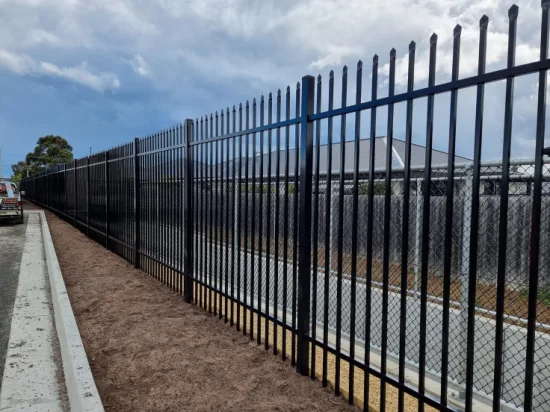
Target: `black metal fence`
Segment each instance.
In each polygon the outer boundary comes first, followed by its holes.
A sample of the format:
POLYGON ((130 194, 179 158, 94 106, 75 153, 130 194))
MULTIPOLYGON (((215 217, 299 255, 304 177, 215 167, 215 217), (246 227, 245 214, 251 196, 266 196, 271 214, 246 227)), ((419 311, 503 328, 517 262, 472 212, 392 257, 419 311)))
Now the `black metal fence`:
POLYGON ((431 36, 428 87, 414 90, 415 43, 409 45, 407 92, 395 94, 396 50, 390 52, 388 97, 378 98, 378 56, 373 58, 371 98, 365 103, 362 98, 363 63, 357 64, 355 102, 348 106, 348 70, 343 68, 339 109, 334 107, 336 79, 332 71, 328 81, 328 99, 322 97, 323 79, 307 76, 291 90, 220 111, 69 164, 59 165, 21 182, 27 198, 51 210, 135 265, 184 295, 186 301, 200 305, 291 362, 299 372, 333 386, 335 392, 364 407, 405 410, 413 398, 421 411, 427 406, 440 410, 550 410, 550 252, 550 169, 544 155, 548 53, 549 0, 542 1, 541 60, 516 66, 515 60, 517 6, 510 8, 507 68, 485 73, 488 17, 480 19, 478 75, 459 79, 461 27, 455 27, 451 82, 435 84, 437 35, 431 36), (516 76, 538 73, 536 148, 530 161, 511 160, 513 89, 516 76), (485 83, 506 80, 503 161, 491 164, 481 161, 485 83), (455 160, 458 91, 470 87, 476 87, 474 158, 470 163, 455 160), (446 165, 435 165, 433 147, 434 95, 450 94, 448 150, 446 165), (421 164, 414 164, 412 138, 413 101, 427 99, 426 143, 421 164), (406 103, 403 165, 396 166, 394 156, 394 105, 406 103), (387 108, 387 131, 384 140, 376 138, 377 111, 387 108), (368 150, 361 144, 361 122, 367 120, 369 135, 368 150), (349 120, 353 123, 352 139, 348 138, 349 120))

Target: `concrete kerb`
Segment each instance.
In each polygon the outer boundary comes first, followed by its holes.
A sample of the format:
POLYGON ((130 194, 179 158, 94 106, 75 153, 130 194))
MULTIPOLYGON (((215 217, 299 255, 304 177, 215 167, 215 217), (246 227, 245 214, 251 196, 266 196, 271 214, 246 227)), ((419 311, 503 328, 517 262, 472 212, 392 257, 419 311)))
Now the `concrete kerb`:
POLYGON ((92 375, 88 361, 72 309, 55 251, 45 214, 42 210, 40 214, 45 253, 54 311, 55 323, 60 345, 63 367, 71 411, 104 412, 103 406, 92 375))

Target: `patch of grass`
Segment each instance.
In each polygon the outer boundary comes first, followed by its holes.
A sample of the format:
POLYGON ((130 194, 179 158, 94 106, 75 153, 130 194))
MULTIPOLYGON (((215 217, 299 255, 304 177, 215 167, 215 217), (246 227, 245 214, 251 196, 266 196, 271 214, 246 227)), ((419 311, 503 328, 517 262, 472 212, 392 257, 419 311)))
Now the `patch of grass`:
MULTIPOLYGON (((545 286, 547 287, 539 287, 537 298, 539 301, 548 307, 550 307, 550 286, 545 286)), ((527 288, 523 288, 518 291, 519 296, 526 300, 528 300, 529 296, 529 289, 527 288)))
MULTIPOLYGON (((384 195, 386 190, 385 189, 385 183, 383 182, 378 182, 374 183, 374 195, 384 195)), ((369 184, 367 183, 363 183, 358 186, 358 194, 361 195, 368 195, 369 184)), ((393 186, 391 191, 393 195, 393 186)))

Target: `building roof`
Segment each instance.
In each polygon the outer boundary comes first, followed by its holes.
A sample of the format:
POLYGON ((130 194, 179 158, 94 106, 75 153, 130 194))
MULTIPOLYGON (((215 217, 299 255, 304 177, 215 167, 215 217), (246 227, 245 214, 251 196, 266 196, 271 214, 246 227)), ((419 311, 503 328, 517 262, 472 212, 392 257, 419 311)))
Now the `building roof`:
MULTIPOLYGON (((256 177, 260 175, 260 165, 263 160, 263 176, 267 176, 269 157, 271 157, 271 175, 276 175, 277 156, 279 156, 279 175, 285 174, 287 154, 285 150, 280 150, 278 155, 277 150, 263 155, 261 160, 260 155, 254 158, 240 158, 235 162, 231 161, 220 164, 221 170, 218 176, 225 176, 229 171, 229 176, 233 176, 233 166, 239 168, 244 178, 247 166, 249 177, 253 175, 254 161, 256 177)), ((386 161, 387 139, 384 135, 375 139, 375 169, 380 170, 386 169, 386 161)), ((359 140, 359 170, 364 172, 369 170, 370 158, 370 148, 371 138, 359 140)), ((405 156, 405 141, 393 138, 392 168, 402 169, 405 156)), ((355 141, 347 141, 344 145, 344 171, 351 173, 354 169, 354 163, 355 141)), ((411 167, 421 167, 425 165, 425 147, 417 144, 411 144, 411 167)), ((329 170, 329 144, 320 145, 319 160, 319 173, 324 176, 329 170)), ((340 142, 332 144, 331 173, 340 173, 341 152, 342 144, 340 142)), ((448 164, 448 156, 446 152, 432 150, 432 165, 448 164)), ((294 175, 296 164, 296 151, 293 147, 288 153, 288 163, 289 175, 294 175)), ((473 160, 455 155, 455 164, 468 163, 473 160)), ((316 170, 317 150, 314 146, 313 170, 316 170)), ((207 166, 206 176, 209 176, 209 166, 207 166)), ((235 175, 238 176, 238 170, 235 170, 235 175)))

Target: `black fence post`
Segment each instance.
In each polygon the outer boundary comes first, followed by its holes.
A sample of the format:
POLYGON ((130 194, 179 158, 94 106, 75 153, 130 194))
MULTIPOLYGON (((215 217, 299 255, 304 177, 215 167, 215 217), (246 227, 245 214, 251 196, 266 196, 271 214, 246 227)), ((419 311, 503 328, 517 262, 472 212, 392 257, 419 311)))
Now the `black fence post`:
POLYGON ((77 192, 77 163, 76 158, 73 162, 74 180, 73 178, 74 199, 74 225, 76 229, 79 226, 77 225, 78 219, 78 206, 77 199, 78 201, 77 192))
POLYGON ((105 246, 108 250, 109 246, 109 190, 109 153, 108 149, 105 153, 105 220, 106 224, 105 229, 105 246))
POLYGON ((310 344, 309 340, 310 328, 310 305, 311 261, 312 187, 313 141, 313 123, 308 116, 314 113, 314 100, 315 80, 314 76, 304 76, 302 80, 302 107, 300 129, 299 162, 300 168, 299 201, 299 232, 298 293, 297 348, 297 369, 300 374, 307 376, 309 372, 309 360, 310 344))
POLYGON ((191 145, 193 138, 194 123, 192 119, 186 119, 184 129, 185 148, 184 161, 184 212, 184 298, 187 303, 192 303, 193 299, 193 243, 194 234, 193 231, 193 197, 194 179, 193 172, 194 168, 193 161, 193 149, 191 145))
POLYGON ((139 138, 135 138, 134 141, 134 212, 135 216, 134 247, 134 267, 140 269, 140 255, 139 251, 140 243, 140 207, 139 184, 139 155, 138 151, 139 145, 139 138))
POLYGON ((89 231, 90 225, 90 203, 91 205, 90 198, 90 158, 88 155, 87 159, 86 168, 86 177, 87 181, 86 190, 87 190, 86 199, 87 204, 86 209, 86 217, 87 233, 87 237, 91 236, 89 231))
POLYGON ((68 217, 68 194, 67 175, 67 167, 68 163, 64 163, 63 176, 63 182, 64 182, 63 186, 65 194, 64 199, 64 209, 65 219, 69 218, 68 217))

